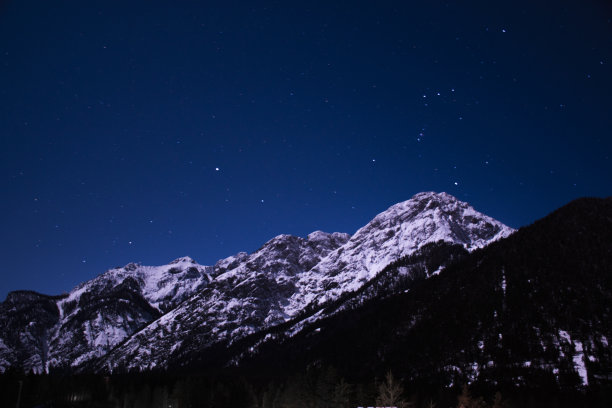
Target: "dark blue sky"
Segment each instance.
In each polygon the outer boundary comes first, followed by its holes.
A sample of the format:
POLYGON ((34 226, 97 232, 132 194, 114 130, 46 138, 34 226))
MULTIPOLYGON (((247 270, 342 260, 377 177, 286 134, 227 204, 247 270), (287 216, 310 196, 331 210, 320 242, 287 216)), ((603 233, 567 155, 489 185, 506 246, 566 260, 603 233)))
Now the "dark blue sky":
POLYGON ((205 265, 242 250, 251 252, 277 233, 304 235, 316 229, 351 233, 389 206, 424 190, 446 191, 515 228, 529 223, 577 197, 611 195, 612 101, 612 9, 605 1, 401 2, 298 2, 242 3, 187 1, 43 1, 19 0, 0 4, 1 270, 0 298, 12 289, 32 289, 47 293, 61 293, 109 268, 132 261, 158 265, 187 254, 205 265))

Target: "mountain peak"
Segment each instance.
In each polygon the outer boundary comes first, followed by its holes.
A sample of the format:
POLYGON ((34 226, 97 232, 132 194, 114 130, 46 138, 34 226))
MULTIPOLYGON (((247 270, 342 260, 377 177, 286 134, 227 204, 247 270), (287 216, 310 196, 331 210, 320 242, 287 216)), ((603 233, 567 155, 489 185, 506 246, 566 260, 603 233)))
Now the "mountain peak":
POLYGON ((442 201, 460 201, 452 195, 445 192, 427 191, 429 192, 421 192, 414 195, 410 200, 415 200, 436 199, 442 201))
POLYGON ((350 235, 346 233, 335 232, 333 233, 329 233, 318 230, 311 233, 307 235, 307 241, 316 243, 321 242, 333 240, 336 241, 342 241, 346 242, 350 237, 350 235))
POLYGON ((169 263, 172 264, 185 263, 196 264, 196 261, 192 258, 188 256, 184 256, 176 259, 169 263))
POLYGON ((309 241, 318 241, 324 239, 325 239, 331 234, 321 231, 322 230, 319 230, 315 231, 311 232, 313 233, 308 234, 307 239, 309 241))
POLYGON ((512 234, 513 229, 475 210, 468 204, 447 193, 424 192, 415 195, 409 200, 395 204, 379 214, 366 225, 360 229, 342 246, 330 253, 313 268, 312 272, 302 277, 298 286, 302 289, 292 297, 291 301, 298 305, 315 299, 312 293, 322 294, 315 301, 319 303, 337 297, 345 290, 355 290, 374 276, 393 261, 414 252, 426 244, 441 241, 463 245, 468 251, 485 246, 489 243, 512 234))
POLYGON ((448 209, 457 207, 464 208, 471 207, 468 203, 461 201, 454 196, 445 192, 436 193, 438 192, 429 191, 431 192, 422 192, 414 195, 408 200, 393 205, 383 212, 378 215, 380 216, 389 213, 393 213, 405 211, 407 210, 415 214, 428 209, 439 208, 443 207, 448 209))
POLYGON ((413 250, 427 243, 441 240, 461 244, 469 250, 482 247, 491 242, 511 234, 515 230, 498 221, 477 211, 470 205, 445 192, 423 192, 414 195, 411 199, 396 204, 379 214, 369 223, 355 234, 369 234, 375 230, 385 230, 385 234, 390 238, 399 233, 402 237, 402 242, 395 240, 400 247, 410 245, 413 250))

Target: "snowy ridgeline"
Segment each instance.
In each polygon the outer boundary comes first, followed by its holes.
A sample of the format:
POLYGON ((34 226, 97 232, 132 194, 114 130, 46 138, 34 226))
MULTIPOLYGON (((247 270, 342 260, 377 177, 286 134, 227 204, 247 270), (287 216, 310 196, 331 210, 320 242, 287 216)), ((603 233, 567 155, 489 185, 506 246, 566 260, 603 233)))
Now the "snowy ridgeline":
MULTIPOLYGON (((443 241, 460 244, 470 251, 512 234, 513 230, 448 194, 427 192, 415 195, 412 199, 395 205, 380 214, 354 234, 314 232, 306 238, 284 235, 276 236, 253 254, 243 252, 221 260, 213 266, 203 266, 186 256, 163 266, 146 266, 131 264, 110 270, 90 281, 84 283, 56 302, 59 316, 40 330, 45 334, 19 353, 39 356, 28 370, 43 371, 49 366, 77 366, 95 360, 102 369, 118 366, 142 369, 166 366, 170 352, 177 355, 184 354, 196 345, 201 348, 219 341, 233 342, 240 338, 298 317, 308 308, 314 308, 360 288, 389 264, 429 243, 443 241)), ((0 370, 16 363, 18 344, 5 333, 0 333, 0 370)))

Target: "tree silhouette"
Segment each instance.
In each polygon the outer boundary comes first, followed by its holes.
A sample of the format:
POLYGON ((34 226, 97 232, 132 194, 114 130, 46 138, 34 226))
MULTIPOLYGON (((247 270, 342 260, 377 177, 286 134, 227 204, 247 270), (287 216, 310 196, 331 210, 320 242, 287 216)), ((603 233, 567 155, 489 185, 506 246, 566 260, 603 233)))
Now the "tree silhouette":
POLYGON ((385 381, 378 386, 378 394, 376 401, 377 406, 392 407, 396 407, 401 408, 409 406, 406 401, 401 398, 404 390, 401 381, 396 380, 393 376, 392 372, 389 370, 386 375, 385 381))

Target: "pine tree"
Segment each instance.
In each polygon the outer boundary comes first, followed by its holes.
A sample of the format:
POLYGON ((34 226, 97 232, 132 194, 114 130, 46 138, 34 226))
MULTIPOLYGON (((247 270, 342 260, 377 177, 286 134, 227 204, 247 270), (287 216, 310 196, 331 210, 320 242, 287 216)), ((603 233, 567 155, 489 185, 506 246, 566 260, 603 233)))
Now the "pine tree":
POLYGON ((401 408, 409 406, 406 401, 401 398, 404 390, 401 382, 395 379, 389 370, 386 375, 386 380, 378 386, 378 394, 376 401, 377 406, 390 407, 396 407, 401 408))

